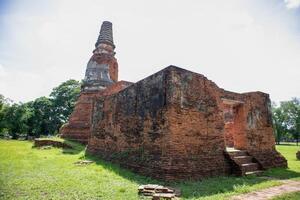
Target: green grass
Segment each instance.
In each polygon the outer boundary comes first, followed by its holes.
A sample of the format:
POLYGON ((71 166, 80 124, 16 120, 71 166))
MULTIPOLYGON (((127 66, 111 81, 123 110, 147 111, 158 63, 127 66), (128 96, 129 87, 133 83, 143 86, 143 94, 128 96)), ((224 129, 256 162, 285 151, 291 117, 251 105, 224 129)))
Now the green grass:
POLYGON ((272 200, 299 200, 300 198, 300 192, 292 192, 294 193, 290 193, 282 195, 278 197, 273 198, 272 200))
POLYGON ((296 153, 299 149, 300 151, 300 146, 296 146, 295 144, 284 144, 280 145, 277 145, 276 148, 288 161, 288 169, 275 168, 273 169, 268 170, 265 174, 266 175, 277 178, 282 179, 291 179, 300 180, 300 161, 296 159, 296 153))
MULTIPOLYGON (((180 188, 182 191, 182 199, 206 200, 211 199, 217 200, 226 198, 233 195, 244 193, 281 184, 277 181, 255 176, 245 177, 224 177, 212 178, 201 181, 191 181, 176 183, 164 183, 132 173, 115 165, 90 156, 85 156, 84 152, 85 148, 78 144, 66 141, 74 147, 74 149, 62 149, 54 148, 42 150, 43 149, 32 148, 32 142, 24 141, 4 140, 0 140, 0 199, 10 200, 14 199, 72 199, 131 200, 137 200, 141 198, 137 195, 137 187, 141 184, 153 183, 166 184, 171 186, 180 188), (90 159, 96 162, 86 166, 77 166, 73 164, 80 159, 90 159)), ((295 160, 295 153, 298 147, 292 146, 279 146, 278 148, 289 161, 290 169, 278 169, 265 172, 269 176, 283 178, 289 178, 298 179, 300 176, 300 162, 295 160)))

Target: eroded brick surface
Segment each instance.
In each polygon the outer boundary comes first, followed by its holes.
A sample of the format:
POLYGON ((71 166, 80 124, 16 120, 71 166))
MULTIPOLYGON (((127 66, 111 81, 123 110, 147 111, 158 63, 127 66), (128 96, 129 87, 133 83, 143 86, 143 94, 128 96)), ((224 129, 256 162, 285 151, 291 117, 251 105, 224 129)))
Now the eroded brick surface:
POLYGON ((287 165, 286 160, 275 150, 275 146, 270 109, 270 100, 267 94, 260 92, 255 92, 240 94, 227 91, 222 89, 202 75, 179 68, 171 66, 134 84, 124 86, 119 82, 98 93, 92 94, 82 94, 68 124, 63 131, 73 137, 70 130, 79 131, 82 123, 86 129, 79 134, 88 142, 88 152, 101 157, 107 160, 119 163, 123 166, 139 173, 156 178, 168 180, 189 179, 200 179, 206 177, 231 174, 234 167, 223 153, 228 146, 247 151, 263 169, 274 167, 283 167, 287 165))
POLYGON ((170 180, 177 179, 200 179, 204 177, 229 174, 231 166, 224 155, 227 128, 227 137, 232 138, 227 142, 236 148, 248 150, 249 154, 254 156, 263 168, 278 166, 286 166, 286 160, 275 150, 270 111, 270 101, 268 95, 260 92, 240 94, 226 91, 222 89, 202 75, 194 73, 175 67, 169 67, 135 84, 122 91, 111 96, 100 97, 95 101, 92 124, 92 131, 88 146, 88 151, 104 158, 118 163, 137 172, 157 178, 170 180), (224 112, 228 106, 232 108, 231 125, 226 122, 224 112))
POLYGON ((60 133, 63 138, 74 140, 87 145, 88 139, 90 135, 92 123, 91 125, 91 118, 93 110, 93 104, 96 97, 111 95, 118 92, 131 84, 132 83, 124 81, 120 81, 115 84, 110 86, 104 90, 100 91, 87 92, 83 91, 81 92, 76 104, 74 110, 71 115, 67 124, 66 124, 61 128, 60 133))

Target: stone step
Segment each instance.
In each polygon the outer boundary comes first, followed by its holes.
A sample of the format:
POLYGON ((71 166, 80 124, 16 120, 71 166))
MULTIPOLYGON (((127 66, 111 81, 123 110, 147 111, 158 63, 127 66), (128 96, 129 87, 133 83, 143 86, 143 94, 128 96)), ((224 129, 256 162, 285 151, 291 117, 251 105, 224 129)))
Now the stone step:
POLYGON ((228 151, 228 154, 233 157, 242 156, 248 156, 248 155, 247 151, 240 150, 236 150, 234 151, 228 151))
POLYGON ((246 173, 246 172, 257 171, 259 166, 258 165, 257 163, 245 163, 247 164, 242 164, 241 167, 242 171, 246 173))
POLYGON ((253 171, 247 172, 245 174, 246 176, 251 175, 260 175, 264 172, 261 170, 255 170, 257 171, 253 171))
POLYGON ((243 164, 252 163, 252 161, 253 157, 251 156, 237 156, 233 157, 233 159, 236 163, 240 165, 243 164))
MULTIPOLYGON (((249 155, 247 151, 243 150, 239 150, 232 148, 226 148, 226 151, 230 158, 234 163, 238 165, 239 170, 236 172, 232 172, 235 173, 236 173, 240 175, 246 175, 257 174, 257 175, 263 172, 264 171, 260 171, 260 167, 258 163, 255 162, 253 157, 249 155)), ((235 165, 234 170, 236 167, 235 165)))

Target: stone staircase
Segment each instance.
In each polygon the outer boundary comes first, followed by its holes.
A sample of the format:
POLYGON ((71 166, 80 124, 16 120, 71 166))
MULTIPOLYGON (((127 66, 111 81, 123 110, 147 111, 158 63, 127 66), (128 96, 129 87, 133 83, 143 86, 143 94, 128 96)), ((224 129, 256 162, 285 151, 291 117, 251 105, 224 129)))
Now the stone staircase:
POLYGON ((251 156, 249 155, 247 151, 234 149, 226 149, 228 150, 226 152, 227 156, 231 162, 232 168, 232 173, 235 174, 243 176, 246 175, 258 175, 262 173, 264 171, 262 171, 260 166, 259 163, 255 162, 255 159, 251 156))

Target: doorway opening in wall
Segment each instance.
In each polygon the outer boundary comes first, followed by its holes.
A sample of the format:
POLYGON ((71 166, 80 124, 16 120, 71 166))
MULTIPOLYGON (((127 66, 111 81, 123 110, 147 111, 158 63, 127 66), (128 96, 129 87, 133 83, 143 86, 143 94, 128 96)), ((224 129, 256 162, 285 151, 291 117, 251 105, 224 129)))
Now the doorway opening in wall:
POLYGON ((224 128, 224 138, 227 152, 228 151, 241 150, 245 150, 246 148, 246 135, 245 131, 246 125, 246 117, 244 114, 244 103, 241 101, 226 99, 223 98, 222 101, 223 106, 224 128))

